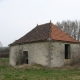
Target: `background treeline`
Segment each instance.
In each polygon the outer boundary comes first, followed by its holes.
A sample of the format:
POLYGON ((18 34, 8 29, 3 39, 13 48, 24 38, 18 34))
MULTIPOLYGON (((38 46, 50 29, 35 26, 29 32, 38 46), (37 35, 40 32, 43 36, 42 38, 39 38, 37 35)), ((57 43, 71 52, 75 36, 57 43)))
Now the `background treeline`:
POLYGON ((8 58, 9 56, 9 47, 0 47, 0 58, 8 58))
POLYGON ((76 21, 66 20, 68 21, 57 22, 56 24, 60 29, 64 31, 72 37, 75 38, 75 39, 80 41, 80 21, 74 20, 76 21))

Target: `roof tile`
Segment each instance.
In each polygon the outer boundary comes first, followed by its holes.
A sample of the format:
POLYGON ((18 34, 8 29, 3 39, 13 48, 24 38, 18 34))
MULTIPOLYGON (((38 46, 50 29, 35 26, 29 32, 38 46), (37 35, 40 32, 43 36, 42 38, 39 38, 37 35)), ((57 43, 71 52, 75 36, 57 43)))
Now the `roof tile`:
POLYGON ((51 30, 51 34, 50 34, 52 39, 55 40, 65 41, 74 42, 78 42, 80 41, 76 40, 63 31, 58 28, 58 27, 53 24, 52 23, 51 30))
POLYGON ((58 27, 51 23, 47 23, 45 24, 39 25, 35 27, 35 28, 25 35, 11 44, 9 45, 15 45, 16 44, 28 42, 39 41, 47 40, 49 37, 53 40, 65 41, 74 42, 80 42, 76 40, 67 34, 63 31, 58 28, 58 27))

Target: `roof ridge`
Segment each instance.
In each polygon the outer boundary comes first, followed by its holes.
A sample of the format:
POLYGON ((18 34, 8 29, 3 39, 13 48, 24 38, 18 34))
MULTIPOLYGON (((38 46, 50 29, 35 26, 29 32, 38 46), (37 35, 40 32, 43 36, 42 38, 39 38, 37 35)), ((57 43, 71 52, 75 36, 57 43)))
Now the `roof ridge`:
POLYGON ((52 29, 51 31, 51 29, 52 23, 50 19, 50 26, 49 24, 50 28, 49 31, 49 35, 48 39, 51 39, 52 41, 51 34, 52 29))

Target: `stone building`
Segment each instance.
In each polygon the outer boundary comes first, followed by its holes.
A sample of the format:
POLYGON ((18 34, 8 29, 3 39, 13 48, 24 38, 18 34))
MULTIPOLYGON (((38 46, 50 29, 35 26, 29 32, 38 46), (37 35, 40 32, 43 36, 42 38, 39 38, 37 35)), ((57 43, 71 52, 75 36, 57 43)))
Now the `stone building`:
POLYGON ((41 24, 43 25, 38 25, 28 33, 26 34, 22 37, 14 42, 10 44, 10 57, 9 55, 10 59, 9 64, 13 66, 26 63, 27 64, 40 64, 44 66, 53 67, 60 67, 66 64, 71 64, 78 63, 80 60, 80 46, 79 41, 78 41, 71 37, 52 23, 50 22, 51 23, 41 24))

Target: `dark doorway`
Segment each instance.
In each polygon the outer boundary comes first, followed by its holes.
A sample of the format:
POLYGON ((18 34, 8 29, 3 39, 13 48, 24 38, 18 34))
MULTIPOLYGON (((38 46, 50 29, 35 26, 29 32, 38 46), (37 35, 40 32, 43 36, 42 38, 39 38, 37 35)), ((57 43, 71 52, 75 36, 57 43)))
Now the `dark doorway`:
POLYGON ((28 51, 23 51, 23 57, 24 63, 28 64, 28 51))
POLYGON ((65 44, 65 59, 70 59, 70 45, 69 44, 65 44))

